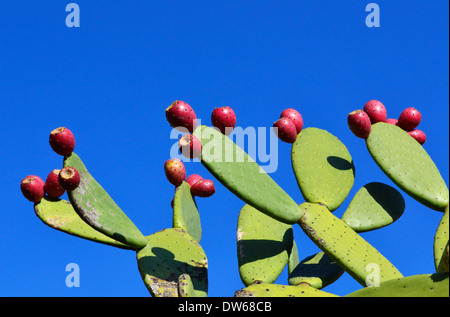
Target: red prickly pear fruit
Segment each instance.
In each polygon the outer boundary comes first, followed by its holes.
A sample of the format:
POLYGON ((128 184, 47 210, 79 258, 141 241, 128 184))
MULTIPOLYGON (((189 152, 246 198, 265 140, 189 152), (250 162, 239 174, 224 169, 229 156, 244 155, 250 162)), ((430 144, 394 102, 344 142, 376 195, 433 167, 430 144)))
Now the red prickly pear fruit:
POLYGON ((46 179, 45 184, 45 191, 49 197, 54 198, 58 198, 64 194, 65 193, 65 189, 60 185, 59 181, 59 177, 60 169, 55 169, 49 173, 46 179))
POLYGON ((45 194, 45 184, 43 180, 39 177, 34 175, 29 175, 22 180, 20 185, 21 191, 25 198, 30 201, 35 203, 39 203, 44 196, 45 194))
POLYGON ((360 138, 367 139, 371 131, 371 123, 370 119, 368 115, 365 111, 361 110, 356 110, 348 114, 347 120, 350 130, 352 131, 354 135, 360 138))
POLYGON ((204 179, 202 179, 193 184, 191 188, 191 192, 193 196, 204 197, 208 197, 214 194, 215 193, 215 189, 214 184, 212 180, 204 179))
POLYGON ((397 125, 398 120, 393 118, 390 118, 386 120, 386 123, 393 124, 393 125, 397 125))
POLYGON ((422 145, 426 142, 426 135, 423 131, 418 129, 415 129, 411 131, 408 131, 408 135, 409 134, 422 145))
POLYGON ((186 182, 192 187, 195 183, 201 180, 203 180, 203 177, 197 174, 192 174, 186 178, 186 182))
POLYGON ((55 129, 50 133, 49 142, 52 149, 58 154, 64 156, 69 156, 73 152, 75 145, 75 139, 73 133, 68 129, 64 127, 60 127, 55 129))
POLYGON ((378 122, 386 122, 387 118, 387 112, 385 106, 380 101, 376 100, 370 100, 364 105, 363 110, 366 112, 370 119, 372 124, 374 124, 378 122))
POLYGON ((194 131, 197 125, 197 118, 195 113, 192 107, 188 104, 179 100, 174 101, 165 111, 166 115, 166 119, 167 119, 171 127, 183 132, 187 129, 191 133, 194 131))
POLYGON ((76 189, 79 185, 81 180, 79 172, 75 169, 75 168, 68 166, 60 170, 58 177, 58 180, 61 186, 67 191, 72 191, 76 189))
POLYGON ((201 141, 195 136, 191 134, 184 134, 179 140, 178 144, 180 153, 187 158, 193 159, 194 158, 201 158, 202 146, 201 141))
POLYGON ((415 129, 419 124, 421 121, 421 113, 416 109, 412 107, 410 107, 403 110, 398 119, 398 121, 397 126, 398 126, 406 131, 410 131, 415 129))
POLYGON ((296 128, 297 134, 300 133, 303 127, 303 119, 300 113, 296 110, 292 108, 288 108, 288 109, 283 110, 280 116, 280 118, 286 117, 287 118, 291 119, 294 124, 296 128))
POLYGON ((228 135, 232 132, 236 124, 236 115, 234 111, 231 107, 227 106, 223 106, 225 107, 219 107, 214 109, 211 115, 211 121, 213 126, 221 131, 223 134, 228 135))
POLYGON ((170 183, 177 187, 181 185, 185 179, 186 175, 186 172, 185 167, 183 162, 177 158, 173 159, 170 159, 165 162, 164 167, 165 174, 167 178, 170 183))
POLYGON ((297 137, 297 130, 295 125, 292 120, 286 117, 281 118, 275 122, 273 124, 274 131, 278 138, 284 142, 289 143, 294 143, 297 137))

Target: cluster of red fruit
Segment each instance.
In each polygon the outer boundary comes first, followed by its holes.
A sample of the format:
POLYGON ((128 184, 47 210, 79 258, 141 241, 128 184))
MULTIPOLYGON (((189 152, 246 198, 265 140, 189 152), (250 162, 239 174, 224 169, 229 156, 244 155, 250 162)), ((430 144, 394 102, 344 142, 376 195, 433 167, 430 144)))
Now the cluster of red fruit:
POLYGON ((284 109, 280 115, 280 119, 273 123, 274 132, 278 137, 281 140, 288 143, 294 143, 298 135, 301 131, 303 127, 303 119, 300 113, 296 110, 292 108, 284 109))
MULTIPOLYGON (((27 176, 21 181, 20 188, 25 198, 32 202, 37 203, 46 195, 51 198, 59 198, 67 191, 71 191, 77 188, 80 182, 80 176, 77 170, 72 167, 65 167, 61 169, 55 169, 48 174, 45 183, 39 176, 31 175, 27 176)), ((75 145, 75 139, 72 132, 63 126, 54 130, 50 133, 49 142, 52 149, 58 154, 64 156, 68 156, 73 152, 75 145)))
POLYGON ((398 119, 387 118, 387 112, 385 106, 379 100, 370 100, 364 105, 363 109, 356 110, 350 113, 347 119, 350 130, 359 138, 367 139, 371 131, 371 125, 380 122, 384 122, 396 125, 406 131, 423 146, 426 140, 426 134, 421 130, 417 129, 417 127, 421 121, 421 113, 416 109, 412 107, 407 108, 402 111, 398 119))
MULTIPOLYGON (((167 119, 171 127, 183 132, 188 132, 181 137, 178 142, 178 147, 181 154, 186 157, 191 159, 196 158, 201 159, 202 144, 200 140, 191 133, 197 128, 197 117, 192 107, 184 101, 177 100, 170 105, 165 111, 167 119)), ((164 165, 165 174, 170 183, 177 187, 181 185, 184 180, 191 186, 191 191, 192 195, 202 197, 208 197, 215 193, 214 184, 212 180, 204 179, 198 174, 193 174, 186 178, 186 170, 182 161, 176 158, 167 160, 164 165)), ((228 135, 232 132, 236 124, 236 114, 230 106, 219 107, 214 109, 211 115, 211 119, 212 125, 222 133, 228 135)))

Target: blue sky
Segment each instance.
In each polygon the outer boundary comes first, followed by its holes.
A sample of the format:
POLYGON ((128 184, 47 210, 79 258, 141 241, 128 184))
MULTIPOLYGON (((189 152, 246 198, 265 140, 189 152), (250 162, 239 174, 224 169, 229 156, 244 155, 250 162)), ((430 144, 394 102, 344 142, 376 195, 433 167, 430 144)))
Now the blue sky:
MULTIPOLYGON (((214 107, 230 105, 237 113, 237 124, 242 127, 270 127, 284 108, 293 107, 301 111, 305 126, 325 129, 339 137, 351 152, 356 168, 356 181, 348 199, 334 214, 340 216, 357 190, 368 182, 378 181, 393 185, 371 159, 362 140, 355 138, 348 129, 346 119, 348 113, 363 106, 369 99, 378 99, 386 105, 389 117, 397 117, 404 108, 414 106, 422 112, 421 128, 427 135, 426 149, 449 184, 449 126, 448 1, 376 1, 380 8, 380 28, 368 28, 365 23, 367 1, 179 1, 76 1, 80 8, 80 28, 68 28, 65 24, 67 1, 0 1, 0 101, 1 109, 0 148, 2 219, 0 234, 0 296, 149 296, 138 271, 134 252, 97 244, 58 232, 44 225, 34 214, 32 204, 25 200, 19 190, 20 179, 32 173, 44 177, 54 168, 60 168, 63 160, 49 148, 48 135, 55 127, 66 126, 74 132, 77 141, 76 150, 90 171, 145 235, 170 227, 173 187, 165 178, 163 165, 174 142, 164 115, 165 108, 178 98, 188 102, 207 125, 214 107), (76 262, 80 269, 80 287, 66 288, 66 266, 76 262)), ((244 204, 216 181, 216 195, 197 200, 203 227, 202 245, 209 260, 209 295, 214 296, 231 296, 243 286, 239 278, 236 251, 237 215, 244 204)), ((407 205, 404 215, 391 226, 362 235, 406 275, 434 272, 432 247, 434 233, 442 214, 428 209, 403 194, 407 205)), ((278 143, 278 169, 271 175, 288 194, 300 203, 302 199, 290 164, 290 144, 278 143)), ((359 285, 348 274, 324 290, 341 295, 360 289, 359 285)), ((302 258, 317 252, 316 248, 296 226, 293 232, 302 258)), ((208 178, 212 178, 199 162, 188 162, 186 166, 188 174, 199 173, 208 178)), ((285 271, 277 282, 287 284, 285 271)))

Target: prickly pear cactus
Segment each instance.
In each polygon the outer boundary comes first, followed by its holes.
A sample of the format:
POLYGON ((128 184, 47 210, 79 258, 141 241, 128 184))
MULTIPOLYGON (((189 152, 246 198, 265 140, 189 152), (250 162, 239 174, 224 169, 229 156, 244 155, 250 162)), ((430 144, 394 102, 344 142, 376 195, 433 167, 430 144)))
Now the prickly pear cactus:
MULTIPOLYGON (((408 132, 393 124, 364 122, 367 133, 355 135, 365 140, 366 148, 376 163, 400 190, 389 185, 377 182, 368 183, 357 191, 340 219, 334 213, 348 197, 355 182, 355 167, 348 149, 335 135, 318 128, 297 129, 297 139, 292 138, 291 157, 293 175, 304 201, 296 202, 241 148, 229 136, 236 120, 224 120, 226 134, 207 126, 195 126, 197 117, 192 107, 181 101, 176 101, 189 109, 186 119, 182 110, 167 116, 171 127, 190 125, 189 134, 197 137, 201 144, 200 162, 210 174, 242 202, 242 208, 236 211, 236 247, 239 273, 244 287, 233 294, 237 297, 338 297, 323 290, 346 273, 362 285, 361 289, 347 295, 348 297, 407 296, 449 296, 449 195, 448 188, 435 164, 420 143, 408 132), (373 231, 392 224, 402 216, 406 207, 401 190, 431 209, 443 212, 442 218, 436 229, 433 248, 436 272, 405 277, 392 263, 359 234, 363 232, 373 231), (294 229, 296 225, 318 248, 318 252, 303 258, 303 249, 295 243, 294 229), (288 272, 287 285, 275 284, 286 267, 288 272), (379 272, 376 286, 370 281, 373 265, 379 272)), ((78 155, 72 152, 63 159, 63 167, 71 167, 79 171, 80 181, 78 187, 67 191, 69 201, 45 196, 34 204, 35 215, 46 225, 61 232, 102 244, 136 252, 137 265, 144 284, 153 297, 205 297, 208 293, 208 259, 201 245, 202 235, 200 212, 197 207, 195 186, 187 180, 179 179, 174 185, 172 228, 167 228, 145 236, 112 199, 103 187, 94 179, 78 155)), ((356 131, 358 122, 353 120, 349 126, 351 131, 356 131)))

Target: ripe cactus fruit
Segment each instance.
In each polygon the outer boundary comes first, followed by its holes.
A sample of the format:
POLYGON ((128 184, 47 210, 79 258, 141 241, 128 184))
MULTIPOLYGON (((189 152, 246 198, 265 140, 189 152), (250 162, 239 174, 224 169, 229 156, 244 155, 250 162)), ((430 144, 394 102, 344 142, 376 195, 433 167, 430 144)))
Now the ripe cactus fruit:
POLYGON ((236 115, 234 111, 231 107, 227 106, 223 106, 225 107, 219 107, 214 109, 211 115, 211 120, 212 124, 214 127, 219 129, 223 134, 228 135, 231 133, 234 128, 236 124, 236 115))
POLYGON ((204 179, 200 180, 199 180, 192 185, 191 188, 191 192, 193 196, 204 197, 209 197, 215 193, 215 189, 214 184, 212 180, 204 179))
POLYGON ((200 159, 201 158, 202 146, 201 141, 195 136, 191 134, 184 134, 179 140, 178 144, 180 153, 187 158, 193 159, 196 158, 200 159))
POLYGON ((411 131, 407 131, 409 132, 407 133, 422 145, 426 142, 426 135, 423 131, 418 129, 415 129, 411 131))
POLYGON ((407 131, 410 131, 414 129, 418 126, 421 121, 421 114, 418 110, 413 107, 410 107, 403 110, 398 119, 397 125, 403 129, 407 131))
POLYGON ((286 117, 281 118, 275 122, 273 124, 274 131, 278 138, 284 142, 289 143, 294 143, 297 137, 297 129, 294 123, 291 119, 286 117))
POLYGON ((71 191, 77 188, 80 183, 80 176, 79 172, 75 168, 68 166, 67 166, 60 170, 58 177, 58 180, 62 188, 63 188, 68 191, 71 191))
POLYGON ((197 118, 195 113, 192 107, 184 101, 176 100, 165 110, 166 118, 171 126, 177 130, 185 132, 186 128, 191 134, 196 127, 197 123, 197 118))
POLYGON ((288 108, 284 110, 283 110, 280 116, 280 118, 286 117, 287 118, 291 119, 294 124, 295 125, 297 134, 299 134, 301 131, 303 127, 303 119, 300 113, 296 110, 292 108, 288 108))
POLYGON ((386 122, 387 118, 387 112, 385 106, 380 101, 376 100, 370 100, 364 105, 363 110, 366 112, 370 119, 372 124, 379 122, 386 122))
POLYGON ((52 149, 58 154, 64 156, 69 156, 73 152, 75 145, 75 139, 73 133, 68 129, 64 127, 60 127, 55 129, 50 133, 49 142, 52 149))
POLYGON ((203 179, 203 177, 197 174, 192 174, 188 176, 185 181, 192 187, 196 182, 203 179))
POLYGON ((169 159, 165 162, 164 167, 165 174, 167 178, 170 183, 177 187, 180 186, 185 179, 186 175, 186 172, 185 167, 183 162, 177 158, 173 159, 169 159))
POLYGON ((40 177, 33 175, 29 175, 24 178, 21 182, 20 187, 22 193, 26 199, 32 202, 37 203, 41 201, 45 194, 45 183, 40 177))
POLYGON ((371 122, 370 118, 367 113, 363 110, 356 110, 348 114, 347 121, 350 129, 353 133, 356 136, 360 138, 367 139, 370 134, 371 130, 371 122))
POLYGON ((46 179, 45 184, 45 191, 49 197, 54 198, 58 198, 60 197, 65 193, 65 189, 60 185, 58 177, 60 172, 60 169, 55 169, 49 173, 46 179))

